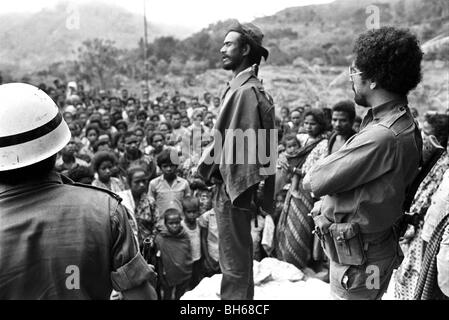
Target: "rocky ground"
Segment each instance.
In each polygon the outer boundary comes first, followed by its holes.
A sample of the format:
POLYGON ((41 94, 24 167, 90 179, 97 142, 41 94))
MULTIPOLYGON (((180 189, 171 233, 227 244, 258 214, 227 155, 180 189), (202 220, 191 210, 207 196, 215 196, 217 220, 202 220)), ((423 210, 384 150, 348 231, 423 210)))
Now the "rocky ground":
MULTIPOLYGON (((321 280, 314 278, 308 276, 291 264, 272 258, 265 258, 260 262, 254 261, 254 269, 255 293, 254 300, 326 300, 330 299, 329 292, 329 285, 321 280)), ((218 274, 210 278, 204 278, 195 289, 186 293, 180 300, 219 300, 220 286, 222 275, 218 274)))

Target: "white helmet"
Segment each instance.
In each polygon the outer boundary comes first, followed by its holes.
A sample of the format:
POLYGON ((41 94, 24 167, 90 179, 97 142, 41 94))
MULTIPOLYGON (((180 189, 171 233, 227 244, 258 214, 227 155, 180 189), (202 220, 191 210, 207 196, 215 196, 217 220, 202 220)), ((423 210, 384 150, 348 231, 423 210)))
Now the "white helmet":
POLYGON ((22 83, 10 83, 0 85, 0 171, 6 171, 28 166, 41 161, 50 157, 58 152, 69 142, 71 135, 70 131, 57 106, 54 102, 45 92, 34 86, 22 83))

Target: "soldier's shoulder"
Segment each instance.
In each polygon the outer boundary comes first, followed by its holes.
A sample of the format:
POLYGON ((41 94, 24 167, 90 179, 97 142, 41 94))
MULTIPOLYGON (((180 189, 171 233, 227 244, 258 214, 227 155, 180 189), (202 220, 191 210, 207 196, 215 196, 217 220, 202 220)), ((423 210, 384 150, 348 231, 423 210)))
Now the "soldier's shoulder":
POLYGON ((416 124, 414 119, 407 107, 404 106, 399 108, 396 112, 392 113, 390 116, 379 123, 382 126, 392 131, 395 136, 397 136, 403 133, 408 130, 410 131, 416 124))
POLYGON ((119 195, 107 189, 91 185, 90 185, 74 182, 67 184, 64 185, 74 188, 74 192, 76 189, 76 192, 87 197, 91 196, 96 198, 101 197, 108 198, 112 198, 120 203, 122 199, 119 195))

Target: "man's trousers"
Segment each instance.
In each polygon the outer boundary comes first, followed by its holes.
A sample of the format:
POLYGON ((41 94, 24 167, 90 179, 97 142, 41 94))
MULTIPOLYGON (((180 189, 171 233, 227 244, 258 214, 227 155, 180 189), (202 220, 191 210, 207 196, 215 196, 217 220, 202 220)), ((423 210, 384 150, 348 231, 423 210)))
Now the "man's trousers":
POLYGON ((253 263, 253 247, 251 233, 251 219, 254 213, 251 210, 234 206, 231 202, 223 184, 217 184, 213 201, 213 206, 216 211, 217 222, 219 235, 219 261, 221 270, 223 274, 220 293, 222 300, 252 300, 254 296, 253 263))

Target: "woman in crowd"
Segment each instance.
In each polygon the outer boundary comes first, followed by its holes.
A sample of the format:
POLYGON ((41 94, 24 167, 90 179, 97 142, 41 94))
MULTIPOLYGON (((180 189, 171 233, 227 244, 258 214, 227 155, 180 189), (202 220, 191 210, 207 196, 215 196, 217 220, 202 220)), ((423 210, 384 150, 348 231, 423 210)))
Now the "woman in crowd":
POLYGON ((131 220, 135 226, 134 230, 138 237, 140 249, 142 248, 144 239, 149 238, 154 239, 156 232, 156 218, 154 208, 150 205, 150 201, 147 194, 149 183, 149 178, 143 167, 137 166, 131 166, 127 172, 127 180, 130 188, 117 194, 123 199, 122 203, 125 207, 131 217, 131 220))
POLYGON ((282 129, 283 127, 285 131, 284 134, 285 134, 289 133, 292 127, 291 124, 291 117, 290 110, 288 107, 284 106, 280 108, 280 116, 282 129))
MULTIPOLYGON (((418 215, 419 224, 415 227, 409 227, 401 243, 401 246, 404 253, 404 259, 401 265, 395 274, 394 280, 395 284, 394 294, 396 299, 405 300, 412 300, 421 270, 421 266, 423 251, 423 242, 421 237, 423 221, 431 204, 432 195, 434 194, 441 182, 445 171, 449 168, 449 155, 445 151, 432 169, 419 186, 410 210, 409 214, 414 215, 418 215)), ((431 135, 435 136, 440 144, 446 149, 447 145, 449 132, 449 116, 442 114, 426 114, 422 132, 424 148, 428 142, 428 140, 431 135)))
POLYGON ((145 136, 145 130, 141 127, 137 126, 134 130, 134 132, 138 140, 138 145, 139 150, 144 151, 144 148, 142 148, 143 143, 145 136))
POLYGON ((165 143, 168 145, 172 146, 174 145, 176 141, 174 139, 172 132, 172 127, 170 123, 168 122, 161 122, 159 125, 159 131, 165 135, 165 143))
POLYGON ((299 135, 302 141, 301 148, 295 157, 289 159, 280 164, 286 171, 293 175, 292 180, 276 230, 276 255, 279 259, 293 264, 299 268, 303 268, 309 266, 311 260, 313 244, 313 220, 308 215, 313 207, 314 200, 309 192, 303 191, 301 180, 317 159, 327 153, 327 140, 325 132, 326 124, 324 115, 321 109, 311 109, 305 115, 304 126, 307 133, 303 136, 299 135), (309 156, 314 149, 315 150, 313 159, 309 156))
POLYGON ((422 230, 421 237, 424 244, 423 248, 424 252, 419 277, 413 298, 415 300, 449 300, 449 170, 446 170, 440 185, 435 193, 432 197, 432 203, 427 212, 422 230))

